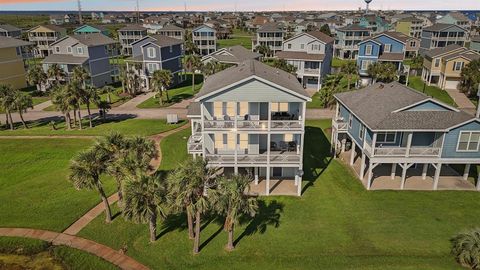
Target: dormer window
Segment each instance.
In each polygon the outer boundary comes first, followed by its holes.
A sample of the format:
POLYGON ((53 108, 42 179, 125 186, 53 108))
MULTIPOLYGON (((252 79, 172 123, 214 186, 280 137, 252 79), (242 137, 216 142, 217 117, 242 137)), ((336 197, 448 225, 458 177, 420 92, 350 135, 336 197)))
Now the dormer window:
POLYGON ((385 52, 390 53, 391 51, 391 44, 385 44, 384 51, 385 52))
POLYGON ((156 57, 156 53, 155 48, 151 47, 150 47, 148 48, 147 49, 147 54, 149 58, 154 58, 156 57))
POLYGON ((438 59, 435 59, 435 61, 434 65, 437 69, 440 65, 440 59, 436 58, 438 59))
POLYGON ((370 56, 368 55, 372 55, 372 51, 373 49, 372 45, 366 45, 365 51, 365 55, 370 56))
POLYGON ((290 49, 292 48, 292 44, 288 44, 287 46, 289 50, 290 49))
POLYGON ((67 51, 68 53, 72 53, 72 47, 67 47, 67 51))
POLYGON ((464 62, 454 62, 453 69, 455 71, 461 71, 464 65, 464 62))

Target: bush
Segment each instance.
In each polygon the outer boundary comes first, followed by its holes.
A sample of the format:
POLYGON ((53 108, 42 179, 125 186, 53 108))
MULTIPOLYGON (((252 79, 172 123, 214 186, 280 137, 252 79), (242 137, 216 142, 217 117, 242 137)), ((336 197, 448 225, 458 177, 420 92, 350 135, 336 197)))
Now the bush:
POLYGON ((30 255, 39 253, 44 251, 49 248, 50 244, 44 241, 33 239, 14 237, 0 237, 0 253, 4 253, 22 255, 30 255))
POLYGON ((465 267, 469 267, 471 269, 480 269, 480 228, 475 229, 461 233, 453 237, 450 241, 452 245, 451 253, 454 255, 458 263, 465 267))

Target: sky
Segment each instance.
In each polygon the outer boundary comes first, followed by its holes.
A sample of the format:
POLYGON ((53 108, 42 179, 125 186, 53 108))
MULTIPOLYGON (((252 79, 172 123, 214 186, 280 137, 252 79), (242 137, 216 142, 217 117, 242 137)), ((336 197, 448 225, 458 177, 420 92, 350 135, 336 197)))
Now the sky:
MULTIPOLYGON (((352 10, 365 7, 363 0, 139 0, 141 11, 183 11, 185 1, 187 6, 187 10, 194 11, 262 11, 305 10, 352 10)), ((410 10, 471 10, 480 9, 480 0, 374 0, 370 5, 370 9, 378 9, 387 10, 391 9, 410 10)), ((32 10, 36 11, 43 10, 77 10, 77 0, 0 0, 0 11, 17 10, 32 10)), ((126 11, 135 9, 136 0, 81 0, 82 6, 82 10, 126 11)))

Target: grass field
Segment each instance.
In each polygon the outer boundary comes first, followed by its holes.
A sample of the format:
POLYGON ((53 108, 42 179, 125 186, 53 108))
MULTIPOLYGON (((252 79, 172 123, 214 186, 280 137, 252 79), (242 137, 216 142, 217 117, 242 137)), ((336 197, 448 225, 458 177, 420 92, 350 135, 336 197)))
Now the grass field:
MULTIPOLYGON (((456 106, 456 104, 453 99, 449 96, 447 92, 435 86, 428 86, 428 84, 425 88, 425 94, 434 98, 444 103, 449 105, 456 106)), ((419 76, 411 76, 409 79, 409 84, 408 86, 420 92, 423 92, 424 87, 424 83, 422 80, 419 76)))
MULTIPOLYGON (((317 109, 324 108, 322 100, 321 99, 320 92, 321 91, 317 92, 311 97, 312 99, 312 101, 307 103, 307 108, 313 109, 317 109)), ((348 81, 346 78, 342 78, 341 82, 340 82, 342 90, 343 91, 347 91, 348 81)), ((354 90, 354 85, 355 83, 358 79, 358 77, 356 77, 351 80, 351 89, 349 90, 354 90)))
POLYGON ((237 45, 241 45, 250 50, 252 49, 252 37, 253 35, 251 33, 245 32, 239 29, 234 29, 230 39, 221 39, 217 40, 217 41, 219 48, 229 47, 232 46, 237 45))
POLYGON ((145 109, 146 108, 158 108, 167 107, 186 99, 193 97, 201 88, 203 83, 203 75, 199 74, 195 74, 195 87, 193 92, 192 85, 192 78, 191 74, 187 74, 187 78, 185 81, 171 89, 168 90, 169 97, 171 102, 166 102, 166 98, 164 96, 164 100, 163 104, 160 104, 159 98, 155 98, 153 97, 148 99, 137 106, 139 108, 145 109))
POLYGON ((28 29, 38 25, 44 24, 48 24, 49 22, 49 15, 45 14, 27 14, 29 15, 24 14, 20 15, 12 14, 1 14, 0 17, 0 24, 10 24, 15 26, 19 28, 23 28, 28 29))
POLYGON ((49 122, 40 122, 38 121, 29 123, 29 129, 24 129, 19 122, 16 130, 2 130, 0 127, 0 136, 39 136, 62 135, 89 136, 99 136, 107 134, 112 131, 115 131, 127 135, 138 135, 147 136, 156 134, 173 129, 186 123, 181 121, 179 124, 167 124, 165 119, 137 119, 117 120, 113 120, 104 123, 95 121, 93 128, 89 128, 87 119, 82 120, 84 130, 75 129, 69 130, 65 129, 65 125, 62 118, 62 121, 56 121, 56 130, 52 130, 49 122))
MULTIPOLYGON (((260 202, 260 213, 252 220, 246 220, 235 232, 236 250, 230 253, 223 250, 227 237, 220 220, 205 218, 202 228, 201 243, 201 253, 197 257, 191 254, 192 242, 188 239, 184 217, 172 217, 159 224, 158 241, 153 244, 148 243, 148 225, 136 225, 118 217, 109 225, 104 224, 101 216, 81 231, 80 235, 108 245, 117 249, 127 243, 128 254, 154 269, 224 269, 227 264, 235 269, 248 269, 253 265, 261 269, 461 269, 449 254, 449 239, 456 233, 465 229, 478 226, 478 194, 474 192, 445 191, 435 192, 385 191, 367 192, 346 165, 337 160, 328 158, 329 144, 327 137, 330 121, 307 121, 305 156, 304 193, 302 197, 263 197, 260 202)), ((163 161, 167 170, 175 166, 176 162, 186 157, 186 140, 181 140, 189 134, 185 132, 162 142, 162 149, 180 149, 173 154, 166 154, 163 161)))
MULTIPOLYGON (((68 165, 71 158, 79 151, 86 148, 92 144, 92 140, 86 139, 37 139, 23 140, 13 139, 9 140, 3 139, 0 144, 0 196, 1 200, 0 207, 0 227, 17 227, 38 228, 57 231, 62 231, 100 201, 100 198, 96 191, 77 191, 67 179, 68 173, 68 165)), ((113 181, 108 180, 105 184, 107 191, 111 194, 114 185, 113 181)))
POLYGON ((64 246, 51 246, 46 242, 39 240, 23 238, 9 237, 0 237, 0 267, 5 266, 1 269, 70 269, 87 270, 91 269, 102 270, 119 269, 103 259, 82 251, 64 246))

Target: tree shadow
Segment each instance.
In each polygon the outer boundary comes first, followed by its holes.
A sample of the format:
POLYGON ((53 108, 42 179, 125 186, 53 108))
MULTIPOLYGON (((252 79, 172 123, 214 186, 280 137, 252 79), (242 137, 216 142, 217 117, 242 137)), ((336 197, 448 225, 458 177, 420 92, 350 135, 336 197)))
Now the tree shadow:
POLYGON ((248 224, 245 229, 234 241, 234 245, 237 245, 244 237, 252 235, 256 233, 264 234, 267 231, 268 227, 272 227, 277 228, 280 226, 280 222, 281 214, 283 213, 284 205, 276 200, 271 201, 267 204, 264 200, 259 200, 258 203, 259 208, 257 214, 252 218, 248 216, 242 216, 240 223, 243 224, 249 223, 248 224))
POLYGON ((324 131, 318 127, 307 126, 305 129, 305 145, 309 146, 304 148, 304 173, 303 180, 307 182, 302 191, 302 195, 308 188, 312 187, 318 178, 325 170, 328 166, 332 160, 332 156, 330 150, 330 142, 324 133, 329 131, 328 130, 324 131))
POLYGON ((185 213, 175 213, 177 214, 172 214, 168 215, 166 219, 162 221, 161 229, 159 233, 157 233, 156 239, 158 240, 159 239, 166 234, 175 230, 182 231, 186 229, 188 225, 187 224, 187 217, 185 213))

